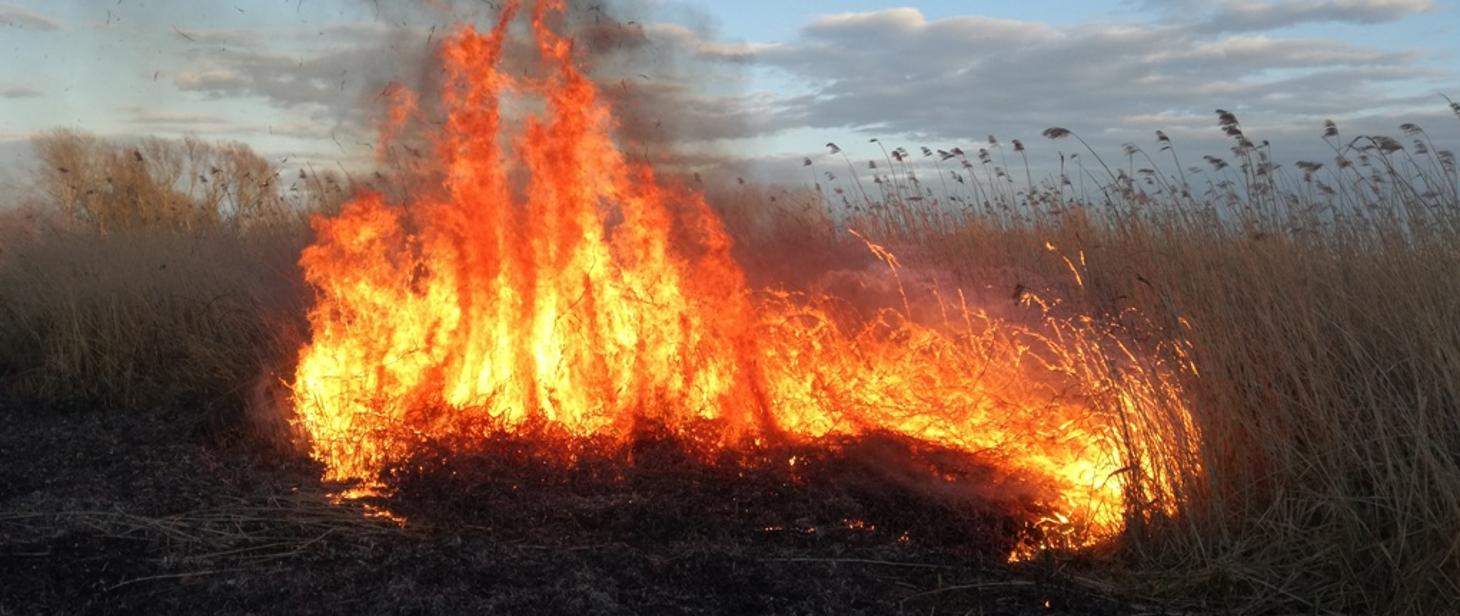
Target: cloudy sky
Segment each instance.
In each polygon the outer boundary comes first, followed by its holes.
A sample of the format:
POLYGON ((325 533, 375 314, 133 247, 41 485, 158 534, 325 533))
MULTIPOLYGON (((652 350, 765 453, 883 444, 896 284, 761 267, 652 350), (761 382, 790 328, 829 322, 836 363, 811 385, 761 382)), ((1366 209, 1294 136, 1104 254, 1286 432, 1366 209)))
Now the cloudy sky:
MULTIPOLYGON (((1237 112, 1252 135, 1272 141, 1295 157, 1321 153, 1321 122, 1332 117, 1348 132, 1396 132, 1400 122, 1419 122, 1443 141, 1460 141, 1460 120, 1451 115, 1440 94, 1460 95, 1460 6, 1449 0, 1097 0, 1082 1, 866 0, 634 0, 632 6, 611 3, 621 20, 640 25, 656 50, 629 71, 677 137, 707 148, 789 167, 835 140, 856 156, 872 156, 871 136, 910 146, 966 147, 996 134, 1003 142, 1019 137, 1037 152, 1069 147, 1038 137, 1049 126, 1070 127, 1103 150, 1129 142, 1150 147, 1155 129, 1163 129, 1194 154, 1225 149, 1212 112, 1220 107, 1237 112)), ((245 141, 273 157, 360 165, 369 149, 369 102, 385 83, 423 72, 430 43, 453 20, 453 8, 403 10, 398 2, 363 0, 0 0, 0 151, 19 157, 28 136, 53 127, 72 127, 106 135, 192 135, 245 141)))

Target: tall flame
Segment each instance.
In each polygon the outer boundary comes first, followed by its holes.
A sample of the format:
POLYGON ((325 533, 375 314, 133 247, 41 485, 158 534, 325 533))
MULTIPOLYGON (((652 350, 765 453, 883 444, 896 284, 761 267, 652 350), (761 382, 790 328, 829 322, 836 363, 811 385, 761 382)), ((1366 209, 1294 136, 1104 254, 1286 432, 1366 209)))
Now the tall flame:
MULTIPOLYGON (((407 204, 388 204, 381 195, 361 195, 334 217, 315 220, 317 239, 300 261, 319 298, 310 314, 312 341, 301 350, 292 390, 297 419, 332 479, 371 479, 422 436, 466 442, 489 431, 546 425, 575 436, 629 436, 637 421, 652 420, 675 430, 709 432, 721 447, 766 438, 812 439, 884 430, 972 451, 997 451, 1010 467, 1044 478, 1051 510, 1109 529, 1119 521, 1120 490, 1111 478, 1120 466, 1104 437, 1109 424, 1075 399, 1064 399, 1032 373, 1061 376, 1037 347, 1043 339, 1014 330, 960 303, 941 327, 918 325, 897 311, 851 326, 824 302, 787 293, 753 293, 730 254, 731 240, 700 195, 662 183, 649 167, 628 160, 612 138, 613 116, 594 84, 575 64, 572 43, 549 25, 563 8, 561 0, 541 0, 530 13, 530 29, 545 68, 538 78, 504 75, 502 53, 519 5, 509 1, 490 33, 462 27, 444 42, 446 123, 433 143, 446 177, 440 190, 423 190, 407 204), (504 138, 500 102, 507 91, 541 98, 543 107, 514 138, 504 138)), ((881 252, 894 276, 896 260, 881 252)))

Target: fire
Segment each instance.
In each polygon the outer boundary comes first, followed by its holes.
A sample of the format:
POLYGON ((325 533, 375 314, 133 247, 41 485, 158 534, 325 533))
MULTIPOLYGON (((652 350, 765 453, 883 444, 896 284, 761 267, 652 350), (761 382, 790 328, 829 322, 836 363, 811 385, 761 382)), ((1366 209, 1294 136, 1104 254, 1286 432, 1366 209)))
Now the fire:
MULTIPOLYGON (((576 437, 630 437, 636 425, 647 420, 728 448, 770 439, 814 440, 822 437, 888 431, 970 451, 995 452, 1004 465, 1042 479, 1053 525, 1077 519, 1099 532, 1115 529, 1121 517, 1120 467, 1111 438, 1113 422, 1077 396, 1062 395, 1057 381, 1074 379, 1069 341, 1016 328, 950 298, 943 324, 917 324, 905 308, 858 320, 845 318, 834 299, 751 289, 730 254, 731 240, 701 196, 660 180, 648 166, 628 160, 613 138, 614 118, 594 84, 575 63, 572 42, 551 27, 562 0, 541 0, 529 12, 530 29, 544 70, 533 78, 505 74, 501 57, 519 6, 510 1, 490 33, 463 26, 443 43, 445 125, 433 141, 445 181, 399 205, 366 193, 333 217, 315 220, 317 238, 300 262, 318 298, 309 316, 313 339, 301 350, 292 390, 297 420, 331 479, 369 481, 423 438, 468 445, 490 431, 547 428, 576 437), (541 107, 512 138, 504 136, 502 100, 505 93, 541 98, 541 107)), ((406 101, 389 119, 394 126, 416 111, 414 95, 397 92, 391 98, 406 101)), ((890 252, 869 242, 895 277, 899 267, 890 252)))

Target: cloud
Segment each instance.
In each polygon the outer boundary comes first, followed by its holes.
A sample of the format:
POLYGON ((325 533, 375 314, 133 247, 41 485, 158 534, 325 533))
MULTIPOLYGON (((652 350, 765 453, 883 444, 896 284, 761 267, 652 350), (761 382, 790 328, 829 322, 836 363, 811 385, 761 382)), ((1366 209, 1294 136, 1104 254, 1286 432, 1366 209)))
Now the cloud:
MULTIPOLYGON (((429 99, 440 87, 433 46, 449 35, 449 25, 434 23, 442 7, 404 5, 389 9, 401 22, 367 22, 335 24, 282 35, 289 45, 262 44, 217 50, 209 45, 255 39, 243 31, 186 31, 190 65, 169 75, 177 89, 217 99, 256 99, 293 114, 305 115, 342 132, 338 137, 347 142, 368 140, 373 131, 371 119, 381 106, 380 93, 390 82, 406 85, 425 97, 423 108, 430 109, 429 99)), ((739 95, 732 86, 737 68, 704 54, 732 49, 713 42, 706 31, 679 26, 642 25, 642 16, 625 17, 619 5, 612 16, 596 3, 570 11, 568 26, 591 73, 603 86, 603 95, 615 105, 621 135, 640 145, 666 146, 687 141, 710 141, 748 137, 783 129, 791 115, 778 98, 739 95), (685 44, 702 45, 692 51, 685 44)), ((504 61, 531 73, 538 52, 528 41, 519 39, 506 46, 504 61)), ((462 1, 447 8, 481 12, 483 4, 462 1)))
POLYGON ((9 27, 23 30, 42 31, 53 31, 62 28, 60 23, 48 17, 27 9, 7 4, 0 4, 0 27, 9 27))
POLYGON ((267 42, 264 34, 258 31, 235 29, 186 29, 174 27, 174 33, 188 43, 197 46, 254 48, 263 46, 267 42))
POLYGON ((787 101, 768 95, 710 95, 697 92, 689 85, 668 81, 625 84, 620 87, 609 86, 604 90, 605 98, 614 106, 621 132, 633 136, 637 142, 663 145, 688 141, 706 141, 740 139, 776 132, 797 126, 794 110, 788 108, 787 101))
POLYGON ((285 53, 267 45, 218 50, 194 49, 191 65, 171 75, 178 90, 197 93, 213 99, 254 99, 284 111, 294 119, 290 125, 235 127, 232 132, 323 139, 352 144, 365 143, 372 131, 372 113, 378 110, 377 93, 388 83, 396 81, 413 84, 428 73, 422 69, 428 55, 423 31, 418 42, 411 31, 413 45, 402 44, 407 30, 390 31, 365 24, 355 26, 338 26, 316 30, 303 51, 285 53))
POLYGON ((271 137, 330 143, 333 132, 330 125, 316 122, 288 120, 274 123, 264 123, 249 115, 233 116, 191 111, 155 109, 134 106, 118 109, 121 115, 135 134, 174 137, 190 135, 214 138, 248 140, 267 136, 271 137))
MULTIPOLYGON (((1182 18, 1063 25, 969 15, 931 19, 913 7, 824 15, 805 25, 792 39, 778 42, 726 42, 709 29, 653 21, 654 12, 613 21, 586 14, 578 38, 630 142, 650 146, 711 142, 735 143, 759 137, 815 135, 806 148, 855 136, 901 137, 964 146, 991 133, 1036 144, 1043 129, 1056 125, 1074 129, 1099 149, 1117 151, 1125 141, 1148 142, 1157 128, 1202 151, 1222 151, 1228 143, 1214 127, 1213 109, 1234 109, 1251 130, 1278 140, 1287 135, 1315 137, 1328 116, 1364 130, 1392 130, 1413 111, 1442 105, 1433 93, 1457 86, 1456 75, 1425 51, 1377 47, 1353 40, 1284 34, 1275 30, 1307 22, 1384 23, 1433 8, 1430 0, 1328 0, 1175 2, 1182 18), (770 77, 774 92, 746 92, 742 71, 770 77)), ((269 34, 231 30, 186 30, 194 42, 175 37, 189 65, 169 73, 176 88, 209 98, 259 100, 282 111, 291 125, 259 126, 245 118, 227 130, 320 139, 352 145, 369 142, 381 87, 394 80, 430 95, 434 81, 430 44, 447 34, 435 11, 401 10, 399 20, 337 24, 269 34)), ((179 116, 149 118, 170 129, 202 132, 225 126, 179 116)), ((476 3, 463 0, 450 6, 476 11, 476 3)))
POLYGON ((228 119, 210 114, 178 111, 150 110, 134 107, 129 109, 130 115, 129 119, 131 123, 141 125, 164 125, 171 126, 186 125, 199 126, 228 124, 228 119))
POLYGON ((174 78, 175 86, 184 91, 204 92, 216 95, 248 95, 251 84, 250 79, 240 72, 227 68, 212 67, 196 70, 187 70, 179 72, 174 78))
POLYGON ((281 119, 265 123, 253 118, 237 118, 235 124, 206 126, 172 125, 170 130, 179 134, 212 135, 247 141, 289 139, 310 146, 311 155, 297 148, 286 151, 292 163, 312 162, 367 167, 375 140, 377 121, 384 107, 380 94, 388 83, 403 83, 419 91, 434 74, 426 68, 430 49, 423 44, 429 33, 421 32, 418 40, 410 30, 411 45, 400 42, 407 31, 403 29, 372 38, 338 29, 314 36, 313 47, 297 53, 283 53, 271 47, 199 54, 192 67, 172 76, 176 88, 219 100, 252 100, 275 108, 278 113, 260 113, 281 119))
POLYGON ((1435 6, 1432 0, 1229 0, 1217 3, 1195 26, 1199 30, 1213 33, 1259 31, 1271 30, 1311 23, 1342 23, 1368 25, 1392 22, 1411 15, 1432 10, 1435 6))
MULTIPOLYGON (((1427 66, 1420 52, 1385 50, 1334 39, 1252 33, 1216 34, 1201 26, 1161 22, 1091 23, 1059 27, 1044 23, 969 16, 929 19, 915 8, 826 15, 805 26, 794 40, 782 44, 720 49, 710 42, 683 40, 681 44, 722 61, 753 64, 776 69, 786 82, 804 84, 804 91, 760 103, 762 109, 778 117, 751 126, 771 130, 800 125, 833 134, 851 129, 869 136, 902 136, 956 144, 994 133, 1031 141, 1047 126, 1066 126, 1107 147, 1118 147, 1123 140, 1149 137, 1154 119, 1171 118, 1189 124, 1200 118, 1211 137, 1203 146, 1222 148, 1222 136, 1214 130, 1213 108, 1235 109, 1252 123, 1289 124, 1315 132, 1324 117, 1375 117, 1440 101, 1415 96, 1456 84, 1452 72, 1427 66)), ((1286 3, 1292 19, 1318 19, 1320 4, 1336 19, 1382 19, 1385 7, 1394 14, 1425 8, 1424 1, 1286 3)), ((1224 3, 1221 10, 1253 10, 1246 4, 1224 3)))
POLYGON ((0 85, 0 98, 11 99, 38 98, 44 95, 42 91, 34 87, 22 85, 0 85))

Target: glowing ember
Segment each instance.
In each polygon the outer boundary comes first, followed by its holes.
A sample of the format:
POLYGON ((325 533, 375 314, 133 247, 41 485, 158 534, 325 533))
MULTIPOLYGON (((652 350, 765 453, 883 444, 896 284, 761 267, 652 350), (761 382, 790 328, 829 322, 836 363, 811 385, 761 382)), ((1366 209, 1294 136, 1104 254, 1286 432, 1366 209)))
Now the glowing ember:
MULTIPOLYGON (((957 301, 941 324, 915 325, 904 309, 849 326, 830 299, 751 291, 729 253, 731 241, 699 195, 661 183, 648 167, 628 161, 612 139, 613 114, 572 57, 572 43, 549 27, 562 2, 543 0, 531 11, 531 31, 545 70, 539 78, 512 77, 501 72, 502 49, 518 4, 510 1, 490 34, 462 27, 444 43, 446 123, 434 145, 446 177, 440 188, 420 191, 410 204, 389 204, 379 195, 362 195, 333 218, 316 220, 318 238, 300 260, 319 297, 310 315, 313 339, 301 352, 292 391, 297 418, 332 480, 370 479, 425 437, 466 446, 489 431, 548 428, 574 436, 629 438, 637 422, 650 421, 726 448, 776 438, 804 440, 885 430, 969 451, 992 452, 1011 470, 1042 478, 1052 526, 1089 526, 1105 532, 1119 524, 1121 493, 1109 425, 1082 397, 1056 394, 1082 378, 1068 363, 1086 343, 1008 326, 957 301), (544 101, 515 138, 503 138, 499 102, 507 91, 544 101)), ((415 111, 414 96, 396 91, 392 125, 415 111)), ((896 276, 897 264, 889 252, 869 243, 896 276)))

